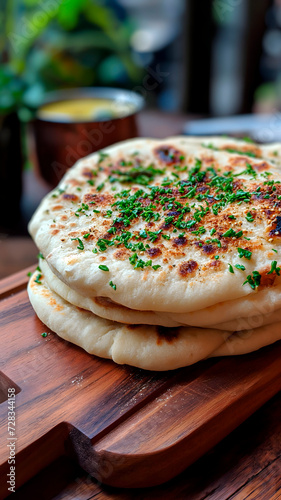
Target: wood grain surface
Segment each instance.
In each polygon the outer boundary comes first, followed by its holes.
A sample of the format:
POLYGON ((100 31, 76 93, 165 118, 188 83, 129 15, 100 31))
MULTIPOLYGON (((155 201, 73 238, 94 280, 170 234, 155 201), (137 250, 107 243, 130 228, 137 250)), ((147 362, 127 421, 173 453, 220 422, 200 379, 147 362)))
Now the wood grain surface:
MULTIPOLYGON (((125 366, 118 366, 111 362, 91 356, 77 347, 60 339, 46 328, 35 315, 30 305, 25 288, 27 279, 25 271, 0 283, 0 340, 1 346, 0 369, 0 391, 4 400, 0 405, 0 442, 5 443, 7 439, 7 403, 4 399, 8 383, 16 389, 17 489, 41 471, 58 463, 77 464, 99 482, 120 487, 145 487, 159 484, 172 478, 209 450, 276 393, 281 389, 280 342, 251 355, 215 360, 209 360, 188 368, 166 373, 147 372, 125 366), (45 339, 40 334, 45 331, 49 334, 45 339)), ((0 457, 0 498, 7 494, 6 475, 8 471, 7 448, 1 444, 0 457)))

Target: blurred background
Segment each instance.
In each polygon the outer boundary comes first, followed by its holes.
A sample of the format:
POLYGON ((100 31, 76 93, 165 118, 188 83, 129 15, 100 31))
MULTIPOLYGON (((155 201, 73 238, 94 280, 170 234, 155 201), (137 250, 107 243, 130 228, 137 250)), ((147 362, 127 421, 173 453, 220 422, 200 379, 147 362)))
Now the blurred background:
MULTIPOLYGON (((260 112, 276 118, 271 120, 262 139, 272 141, 281 139, 281 0, 19 0, 1 0, 0 7, 0 249, 0 278, 34 262, 36 251, 27 234, 27 222, 43 196, 51 187, 36 173, 34 147, 31 126, 37 111, 44 101, 46 93, 54 90, 87 87, 112 87, 134 91, 145 99, 146 107, 137 116, 139 136, 160 137, 192 131, 206 133, 206 122, 199 120, 206 118, 239 116, 238 128, 251 135, 251 122, 244 123, 243 115, 250 115, 251 121, 260 112)), ((231 132, 232 120, 226 132, 231 132)))

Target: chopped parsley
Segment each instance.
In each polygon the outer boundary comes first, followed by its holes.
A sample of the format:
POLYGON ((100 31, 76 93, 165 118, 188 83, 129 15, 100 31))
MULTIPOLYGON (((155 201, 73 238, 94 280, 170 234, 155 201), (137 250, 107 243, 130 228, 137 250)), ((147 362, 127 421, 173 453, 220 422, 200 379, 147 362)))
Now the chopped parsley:
POLYGON ((41 333, 41 336, 44 338, 46 338, 48 334, 46 333, 48 332, 45 332, 41 333))
POLYGON ((38 259, 40 259, 40 258, 44 260, 44 257, 42 253, 40 251, 37 256, 38 259))
POLYGON ((100 265, 98 266, 100 270, 108 272, 106 271, 109 271, 109 268, 105 265, 100 265))
POLYGON ((250 260, 252 255, 252 252, 248 250, 244 249, 238 247, 238 253, 240 258, 244 257, 248 260, 250 260))
POLYGON ((252 212, 248 212, 246 216, 246 220, 249 222, 253 222, 254 220, 254 218, 252 214, 250 213, 252 212))
POLYGON ((75 238, 71 238, 71 240, 75 241, 73 240, 77 240, 78 242, 78 244, 77 249, 82 250, 84 250, 84 245, 81 239, 77 237, 75 238))
POLYGON ((235 267, 236 268, 243 271, 246 269, 244 265, 236 264, 235 267))
POLYGON ((231 264, 228 264, 229 270, 230 273, 234 274, 234 272, 233 268, 231 264))
POLYGON ((243 235, 243 231, 239 230, 241 231, 235 232, 232 228, 228 230, 221 236, 226 237, 233 237, 238 238, 242 236, 243 235))
POLYGON ((36 277, 34 281, 34 282, 38 284, 42 284, 41 280, 42 276, 42 275, 40 272, 36 277))
POLYGON ((110 280, 109 284, 115 291, 117 287, 116 284, 115 284, 111 281, 110 280))
POLYGON ((261 278, 261 277, 260 273, 257 271, 253 271, 252 276, 250 275, 247 276, 247 278, 243 284, 243 287, 247 282, 254 291, 260 284, 261 278))
POLYGON ((272 261, 271 264, 271 270, 266 274, 273 274, 275 272, 279 277, 280 275, 280 267, 277 267, 277 261, 272 261))

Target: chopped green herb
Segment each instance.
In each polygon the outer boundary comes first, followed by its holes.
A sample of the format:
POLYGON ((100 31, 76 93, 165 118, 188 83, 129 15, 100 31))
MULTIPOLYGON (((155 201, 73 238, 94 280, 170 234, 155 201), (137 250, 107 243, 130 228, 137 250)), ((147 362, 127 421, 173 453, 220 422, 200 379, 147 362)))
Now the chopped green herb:
POLYGON ((252 214, 250 213, 252 212, 248 212, 246 216, 246 220, 249 222, 253 222, 254 220, 254 218, 252 214))
POLYGON ((83 238, 86 239, 90 236, 90 233, 87 233, 83 235, 83 238))
POLYGON ((139 232, 139 236, 143 238, 146 238, 147 236, 147 234, 145 230, 143 229, 139 232))
POLYGON ((248 250, 244 249, 238 247, 238 253, 240 258, 244 257, 248 260, 250 260, 252 255, 252 252, 248 250))
POLYGON ((221 236, 226 237, 233 237, 237 238, 241 237, 243 233, 242 231, 238 231, 237 234, 232 228, 228 230, 221 236))
POLYGON ((254 276, 248 275, 247 278, 243 284, 243 287, 247 282, 253 290, 260 285, 261 277, 260 273, 257 271, 253 271, 252 275, 254 276))
POLYGON ((109 268, 105 265, 99 265, 99 269, 103 271, 109 271, 109 268))
POLYGON ((167 240, 170 240, 170 235, 162 234, 162 237, 167 240))
POLYGON ((44 257, 42 253, 40 251, 37 256, 38 259, 40 259, 40 258, 44 260, 44 257))
POLYGON ((234 272, 233 268, 231 264, 228 264, 229 268, 229 272, 233 274, 234 274, 234 272))
POLYGON ((272 261, 271 264, 271 270, 266 274, 271 274, 275 272, 279 277, 280 275, 280 267, 277 267, 277 261, 272 261))
POLYGON ((244 265, 237 264, 236 263, 235 268, 239 269, 243 271, 246 269, 244 265))
POLYGON ((117 287, 116 284, 115 284, 111 281, 110 280, 109 284, 115 291, 117 287))
POLYGON ((42 284, 42 282, 40 281, 42 277, 42 275, 40 272, 36 277, 34 281, 35 282, 38 284, 42 284))
POLYGON ((210 232, 210 234, 211 236, 216 233, 216 229, 214 228, 212 228, 210 232))
POLYGON ((99 153, 98 164, 100 164, 103 160, 109 156, 109 155, 101 151, 99 153))
POLYGON ((101 191, 104 187, 105 183, 104 182, 102 183, 99 185, 98 185, 96 189, 98 190, 96 191, 101 191))
POLYGON ((91 179, 87 180, 87 182, 92 186, 94 186, 94 181, 91 179))
POLYGON ((217 261, 219 259, 219 255, 215 255, 214 257, 217 261))
POLYGON ((160 265, 154 265, 151 267, 155 270, 156 270, 162 266, 160 265))
POLYGON ((29 278, 32 274, 32 272, 28 272, 27 275, 29 278))
POLYGON ((44 338, 46 338, 48 334, 46 333, 48 332, 45 332, 41 333, 41 336, 44 338))
POLYGON ((272 252, 273 251, 276 253, 278 253, 277 250, 272 248, 272 252))
POLYGON ((77 237, 75 238, 71 238, 71 240, 77 240, 78 242, 78 244, 77 249, 82 250, 84 250, 84 245, 81 239, 77 237))

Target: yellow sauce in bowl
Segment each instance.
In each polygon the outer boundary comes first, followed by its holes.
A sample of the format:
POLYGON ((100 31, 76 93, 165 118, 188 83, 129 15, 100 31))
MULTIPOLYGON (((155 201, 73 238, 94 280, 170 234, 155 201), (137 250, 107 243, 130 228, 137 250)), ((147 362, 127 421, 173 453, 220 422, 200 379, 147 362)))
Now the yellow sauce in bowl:
POLYGON ((134 113, 135 107, 132 103, 110 99, 94 98, 76 98, 74 99, 70 99, 58 101, 46 104, 39 108, 37 115, 38 118, 44 120, 60 122, 85 122, 109 120, 114 118, 118 118, 134 113))

